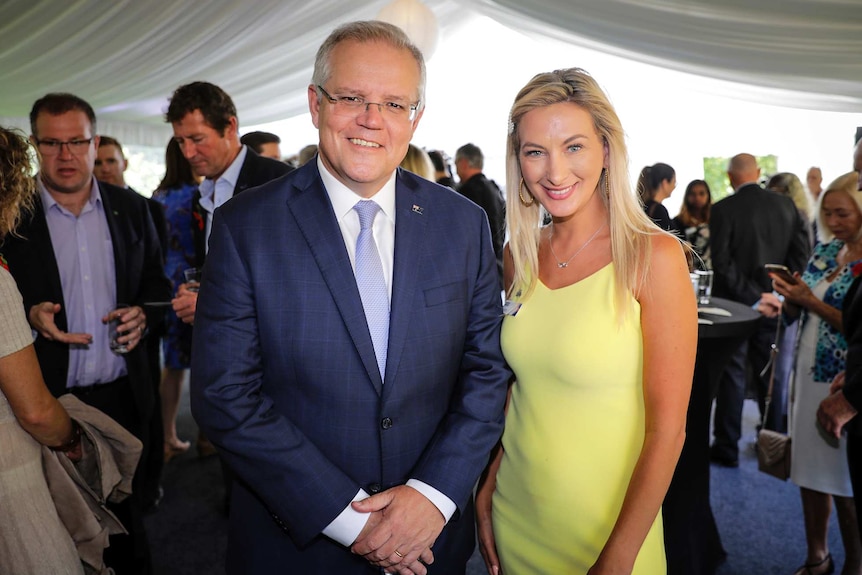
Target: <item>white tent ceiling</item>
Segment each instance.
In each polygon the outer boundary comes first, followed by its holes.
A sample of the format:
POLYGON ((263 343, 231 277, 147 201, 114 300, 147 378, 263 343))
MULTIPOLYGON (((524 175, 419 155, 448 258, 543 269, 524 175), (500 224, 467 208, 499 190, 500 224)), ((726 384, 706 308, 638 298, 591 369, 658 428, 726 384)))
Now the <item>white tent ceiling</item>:
MULTIPOLYGON (((5 0, 0 3, 0 122, 26 126, 25 118, 34 100, 51 91, 69 91, 86 98, 96 109, 102 132, 108 127, 125 142, 163 146, 168 131, 161 117, 170 93, 180 84, 202 79, 221 85, 235 100, 244 126, 292 117, 306 111, 306 89, 316 48, 335 26, 349 20, 373 18, 389 0, 330 1, 220 0, 205 2, 186 0, 5 0)), ((424 0, 437 16, 443 44, 448 34, 469 22, 468 14, 482 14, 526 34, 550 37, 655 65, 755 87, 740 89, 740 96, 774 102, 779 93, 782 104, 815 109, 859 112, 862 106, 862 0, 569 0, 424 0)), ((470 46, 464 46, 464 61, 470 60, 470 46)), ((491 42, 492 38, 475 38, 476 42, 491 42)))

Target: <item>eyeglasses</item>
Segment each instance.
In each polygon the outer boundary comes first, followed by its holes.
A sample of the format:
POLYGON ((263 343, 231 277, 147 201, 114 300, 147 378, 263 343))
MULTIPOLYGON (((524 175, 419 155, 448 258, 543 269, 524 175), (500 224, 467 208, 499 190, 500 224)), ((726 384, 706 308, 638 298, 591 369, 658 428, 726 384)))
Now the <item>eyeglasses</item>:
POLYGON ((317 89, 323 94, 332 105, 335 113, 342 116, 353 117, 368 110, 369 106, 374 105, 378 107, 378 111, 383 115, 401 120, 413 121, 416 116, 420 103, 410 104, 406 104, 395 102, 387 102, 381 103, 369 102, 359 96, 331 96, 321 85, 316 85, 317 89))
POLYGON ((86 152, 94 138, 78 139, 68 141, 46 140, 40 140, 36 139, 37 146, 40 153, 45 156, 55 156, 60 154, 63 146, 66 146, 71 154, 80 155, 86 152))

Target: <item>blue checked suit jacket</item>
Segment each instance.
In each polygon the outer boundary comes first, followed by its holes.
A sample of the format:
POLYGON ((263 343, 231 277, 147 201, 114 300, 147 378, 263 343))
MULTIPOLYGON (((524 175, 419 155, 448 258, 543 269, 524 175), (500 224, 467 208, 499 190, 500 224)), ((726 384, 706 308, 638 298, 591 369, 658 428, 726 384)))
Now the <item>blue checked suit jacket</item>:
POLYGON ((389 343, 385 382, 381 380, 353 272, 336 218, 314 163, 232 199, 216 212, 196 314, 191 390, 193 415, 240 479, 233 494, 228 555, 228 573, 378 573, 346 549, 320 533, 349 503, 360 487, 372 493, 418 478, 448 496, 459 508, 434 546, 435 560, 431 573, 461 573, 474 545, 472 490, 502 429, 505 395, 510 374, 498 345, 501 321, 500 288, 487 218, 482 210, 454 192, 399 169, 396 186, 396 229, 389 343))

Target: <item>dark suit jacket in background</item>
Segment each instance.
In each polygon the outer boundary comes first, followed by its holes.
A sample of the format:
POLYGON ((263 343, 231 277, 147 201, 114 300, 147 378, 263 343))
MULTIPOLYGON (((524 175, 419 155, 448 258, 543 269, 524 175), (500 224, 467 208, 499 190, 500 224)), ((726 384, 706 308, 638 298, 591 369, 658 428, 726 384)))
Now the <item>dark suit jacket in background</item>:
POLYGON ((237 197, 215 212, 208 263, 199 294, 193 348, 192 369, 191 397, 194 417, 239 478, 231 504, 228 568, 229 574, 380 574, 365 561, 320 533, 362 488, 372 494, 417 478, 450 497, 458 509, 433 547, 435 561, 428 573, 462 573, 474 545, 472 490, 502 429, 504 400, 510 374, 500 351, 501 300, 485 213, 454 192, 399 169, 396 181, 396 227, 389 346, 384 384, 381 379, 355 278, 338 223, 314 161, 291 174, 237 197))
POLYGON ((842 319, 845 338, 848 344, 845 368, 845 382, 842 393, 858 413, 846 426, 847 432, 847 457, 852 487, 856 505, 858 529, 862 530, 862 422, 860 422, 862 410, 862 288, 862 276, 856 278, 847 291, 842 308, 842 319))
POLYGON ((459 185, 457 191, 485 210, 491 230, 493 246, 497 264, 497 270, 502 290, 503 264, 503 248, 505 237, 505 203, 501 191, 495 182, 488 179, 484 174, 480 173, 473 176, 459 185))
MULTIPOLYGON (((98 182, 113 245, 116 274, 116 301, 142 306, 144 301, 163 301, 171 299, 170 284, 164 274, 158 237, 145 199, 133 191, 98 182)), ((55 315, 55 323, 60 330, 68 331, 66 309, 59 272, 42 203, 37 198, 35 211, 16 228, 20 237, 9 235, 0 250, 7 259, 10 271, 17 282, 27 314, 33 305, 48 301, 62 304, 60 312, 55 315)), ((69 345, 38 336, 34 344, 45 381, 52 394, 58 397, 65 393, 69 359, 69 345)), ((127 364, 128 375, 139 413, 144 420, 148 420, 154 406, 153 391, 144 341, 124 356, 127 364)), ((144 307, 148 325, 158 325, 160 311, 144 307)))
POLYGON ((784 264, 792 271, 803 271, 810 253, 805 222, 790 198, 767 190, 756 184, 749 184, 743 186, 734 194, 716 203, 712 209, 710 219, 710 237, 714 275, 713 295, 750 305, 756 303, 764 292, 772 292, 772 282, 764 268, 766 263, 784 264))
MULTIPOLYGON (((845 369, 845 383, 843 391, 846 398, 858 412, 862 413, 862 291, 860 287, 862 283, 862 276, 856 278, 849 288, 845 296, 842 313, 844 336, 848 345, 845 369)), ((858 424, 859 415, 852 421, 849 429, 856 431, 856 435, 862 437, 862 425, 858 424)))
POLYGON ((661 203, 654 200, 648 200, 644 205, 645 213, 655 222, 657 226, 664 230, 673 232, 675 228, 667 210, 661 203))
MULTIPOLYGON (((292 166, 284 162, 261 156, 247 146, 247 154, 240 171, 234 190, 234 196, 248 189, 262 185, 293 170, 292 166)), ((202 268, 206 257, 206 246, 205 225, 207 213, 200 205, 201 194, 199 190, 194 193, 192 207, 193 211, 192 228, 195 251, 195 256, 198 268, 202 268)))

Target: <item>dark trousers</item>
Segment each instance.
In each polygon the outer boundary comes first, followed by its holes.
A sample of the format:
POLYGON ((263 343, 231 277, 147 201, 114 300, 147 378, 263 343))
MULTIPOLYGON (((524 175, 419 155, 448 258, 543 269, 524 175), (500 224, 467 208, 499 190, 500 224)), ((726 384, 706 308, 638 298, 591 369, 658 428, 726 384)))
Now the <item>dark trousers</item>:
MULTIPOLYGON (((145 484, 145 466, 139 463, 132 484, 133 493, 121 503, 108 503, 108 508, 113 512, 128 531, 128 535, 112 535, 109 539, 110 546, 105 550, 104 559, 107 566, 114 569, 116 575, 150 575, 152 571, 149 547, 143 520, 143 496, 142 491, 145 484)), ((110 383, 82 388, 74 388, 70 391, 82 401, 108 415, 124 428, 142 441, 144 447, 140 461, 145 463, 150 448, 148 422, 140 416, 127 376, 110 383)))
POLYGON ((164 438, 164 432, 160 393, 161 370, 160 359, 160 349, 161 339, 154 334, 150 334, 144 342, 147 349, 147 356, 153 388, 154 404, 152 416, 149 422, 149 443, 151 447, 148 451, 148 457, 142 464, 145 470, 145 478, 142 493, 145 509, 152 509, 161 500, 161 479, 164 463, 164 454, 163 450, 164 438))
MULTIPOLYGON (((855 432, 851 429, 847 437, 847 455, 852 487, 857 510, 857 521, 859 528, 859 532, 862 533, 862 435, 861 430, 855 432)), ((861 422, 851 422, 851 425, 859 425, 861 422)))
MULTIPOLYGON (((738 443, 742 433, 742 415, 749 372, 754 374, 753 381, 762 419, 765 406, 765 401, 770 375, 768 370, 761 378, 760 374, 769 361, 772 344, 775 342, 776 322, 763 319, 755 333, 739 347, 728 362, 720 380, 716 397, 714 420, 714 440, 712 449, 715 454, 727 459, 738 459, 738 443)), ((785 360, 787 354, 793 354, 793 349, 783 349, 776 364, 775 378, 771 403, 766 420, 766 428, 782 432, 786 431, 785 412, 788 376, 792 363, 785 360)))

